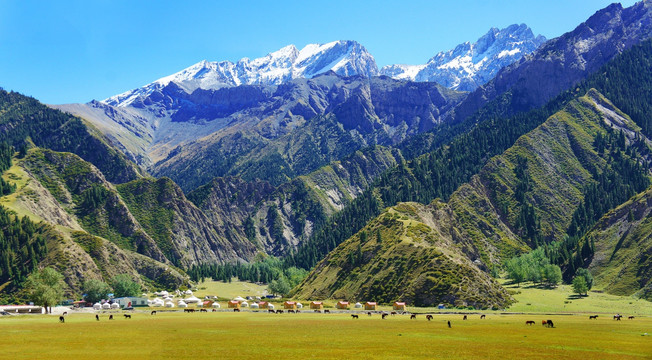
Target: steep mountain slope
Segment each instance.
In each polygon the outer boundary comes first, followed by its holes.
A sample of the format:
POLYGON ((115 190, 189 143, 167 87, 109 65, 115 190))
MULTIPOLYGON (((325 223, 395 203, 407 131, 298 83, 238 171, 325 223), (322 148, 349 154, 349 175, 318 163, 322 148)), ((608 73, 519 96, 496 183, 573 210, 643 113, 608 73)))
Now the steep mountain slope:
POLYGON ((17 93, 0 90, 0 141, 4 141, 17 148, 24 148, 29 141, 37 146, 46 147, 58 151, 72 152, 97 166, 109 180, 115 183, 130 181, 141 176, 140 171, 134 164, 127 160, 123 154, 113 148, 102 134, 94 128, 80 119, 49 108, 32 98, 17 93))
POLYGON ((358 151, 353 155, 275 188, 266 182, 258 181, 247 182, 236 177, 216 178, 188 194, 188 198, 192 201, 220 228, 231 229, 230 235, 247 239, 266 252, 276 255, 285 255, 311 235, 314 229, 322 225, 327 217, 342 208, 358 195, 376 178, 384 171, 401 161, 400 153, 394 150, 378 147, 358 151))
POLYGON ((149 105, 141 109, 132 106, 113 110, 105 105, 94 103, 85 115, 103 114, 101 118, 96 118, 98 128, 108 129, 108 136, 123 142, 123 148, 139 151, 147 147, 147 153, 134 153, 135 160, 149 158, 154 164, 149 170, 156 176, 168 176, 187 191, 205 183, 218 176, 242 176, 245 180, 262 179, 276 185, 342 158, 364 147, 375 144, 390 145, 395 144, 412 135, 426 131, 436 126, 450 109, 464 97, 463 93, 455 92, 432 83, 407 83, 387 78, 339 77, 331 72, 309 79, 297 79, 277 87, 243 86, 213 90, 197 89, 190 95, 173 82, 148 96, 149 105), (154 142, 143 146, 145 138, 151 138, 154 142), (110 118, 122 119, 109 124, 105 121, 110 118), (125 128, 132 133, 131 138, 125 137, 125 128), (149 119, 146 126, 140 119, 149 119))
POLYGON ((652 228, 651 224, 652 204, 652 188, 644 192, 636 196, 601 219, 589 233, 583 238, 581 242, 589 242, 593 248, 594 254, 590 257, 584 259, 594 277, 594 288, 613 294, 624 295, 636 295, 652 301, 652 241, 652 228))
POLYGON ((190 67, 172 75, 157 80, 141 88, 136 89, 105 99, 103 103, 114 106, 123 107, 142 102, 154 92, 163 88, 173 82, 189 93, 199 88, 204 89, 215 89, 245 85, 279 85, 297 78, 311 78, 319 74, 332 71, 341 76, 349 76, 358 75, 369 77, 377 75, 378 69, 374 59, 361 44, 354 41, 336 41, 325 44, 309 44, 299 51, 294 45, 287 46, 264 57, 252 60, 244 58, 234 63, 229 61, 215 62, 202 61, 190 67))
POLYGON ((617 55, 633 45, 649 38, 652 34, 652 4, 647 1, 642 1, 624 10, 620 4, 613 4, 599 11, 572 31, 545 43, 532 54, 501 70, 492 81, 472 92, 456 110, 454 120, 461 121, 480 109, 488 102, 497 98, 503 99, 496 104, 504 114, 512 114, 519 111, 525 111, 543 105, 563 90, 568 89, 617 55))
MULTIPOLYGON (((187 281, 187 275, 170 266, 168 261, 160 262, 102 238, 94 236, 83 230, 84 221, 76 216, 77 208, 71 203, 62 203, 58 200, 69 196, 68 200, 74 199, 68 189, 57 176, 51 173, 52 167, 47 165, 40 174, 47 172, 55 176, 45 184, 60 190, 54 192, 59 198, 54 196, 27 167, 26 162, 34 164, 36 156, 67 156, 69 161, 74 156, 33 149, 27 156, 32 159, 18 160, 2 177, 7 181, 16 185, 16 192, 0 197, 0 204, 9 211, 39 223, 38 227, 46 241, 44 249, 48 250, 38 262, 39 267, 52 266, 64 275, 64 280, 68 286, 67 295, 73 297, 79 296, 83 281, 93 278, 108 281, 114 276, 120 274, 128 274, 136 281, 147 287, 175 287, 187 281)), ((98 176, 97 172, 87 173, 87 178, 98 176)), ((79 181, 79 186, 85 186, 84 181, 79 181)), ((12 286, 3 290, 16 290, 12 286)), ((21 279, 15 279, 19 287, 21 279)), ((102 183, 102 178, 98 178, 98 183, 102 183)))
POLYGON ((436 203, 426 206, 414 203, 403 203, 385 211, 382 215, 372 221, 359 233, 342 244, 317 265, 313 272, 293 291, 293 296, 303 299, 333 298, 354 301, 376 301, 389 304, 394 301, 406 301, 417 306, 433 306, 442 303, 464 306, 505 308, 511 301, 509 295, 499 284, 486 273, 477 268, 469 258, 478 254, 465 254, 460 249, 469 249, 473 244, 466 244, 453 225, 453 214, 444 204, 436 203))
MULTIPOLYGON (((571 102, 561 111, 552 116, 543 124, 521 138, 509 149, 502 154, 491 159, 481 172, 453 193, 446 204, 435 202, 429 208, 443 211, 448 216, 435 216, 435 220, 427 221, 421 214, 418 221, 424 224, 420 233, 434 233, 446 242, 433 246, 443 252, 457 250, 457 255, 448 257, 463 256, 477 268, 486 270, 514 255, 541 244, 564 238, 575 211, 583 198, 583 192, 596 181, 599 175, 619 166, 623 166, 620 176, 633 180, 640 178, 626 193, 649 185, 647 174, 639 162, 645 162, 650 156, 650 141, 640 131, 638 126, 597 92, 591 89, 585 96, 571 102), (620 140, 611 142, 610 147, 600 148, 598 139, 604 136, 620 140)), ((346 265, 346 257, 358 244, 351 238, 341 244, 322 261, 295 292, 304 296, 381 296, 382 292, 352 293, 358 281, 379 286, 391 280, 383 269, 392 270, 401 282, 414 277, 409 275, 410 267, 397 270, 401 256, 389 261, 384 253, 406 232, 395 230, 386 213, 372 220, 375 231, 391 233, 381 251, 375 252, 362 246, 363 270, 346 265), (358 277, 359 270, 366 276, 358 277)), ((307 254, 316 253, 314 242, 304 245, 293 259, 299 264, 307 254)), ((389 209, 403 216, 405 207, 415 207, 402 203, 389 209)), ((432 289, 428 296, 440 300, 444 289, 432 289)), ((469 301, 469 295, 459 293, 454 301, 469 301)), ((388 297, 379 297, 384 300, 392 300, 405 295, 389 293, 388 297)), ((456 276, 450 283, 458 285, 467 280, 456 276)), ((326 245, 333 242, 334 236, 325 236, 326 245)), ((418 258, 422 256, 429 262, 429 254, 407 256, 418 258)), ((487 304, 488 299, 482 299, 479 303, 487 304)))
POLYGON ((389 65, 380 69, 380 73, 396 79, 436 82, 448 88, 463 91, 472 91, 492 79, 500 69, 517 61, 536 50, 546 39, 541 34, 535 37, 530 28, 523 24, 519 25, 515 24, 503 29, 492 28, 474 43, 466 42, 457 46, 451 50, 438 53, 423 65, 389 65))

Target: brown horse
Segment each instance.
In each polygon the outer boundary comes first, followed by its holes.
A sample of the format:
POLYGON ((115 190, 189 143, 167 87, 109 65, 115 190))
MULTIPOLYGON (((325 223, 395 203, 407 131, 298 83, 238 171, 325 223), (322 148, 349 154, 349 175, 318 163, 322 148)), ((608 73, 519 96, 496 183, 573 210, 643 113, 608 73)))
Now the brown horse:
POLYGON ((528 320, 530 321, 526 321, 526 325, 534 325, 535 323, 535 321, 528 320))
POLYGON ((65 319, 64 316, 60 316, 59 319, 59 320, 61 323, 65 323, 65 319))
POLYGON ((463 318, 463 320, 467 320, 467 315, 464 315, 463 318))
POLYGON ((385 319, 388 314, 386 313, 382 313, 384 314, 381 314, 382 319, 385 319))
POLYGON ((410 317, 410 319, 416 319, 416 314, 412 314, 410 317))
POLYGON ((208 312, 207 309, 202 309, 204 308, 200 309, 200 312, 208 312))
POLYGON ((274 313, 276 312, 272 309, 268 309, 268 313, 274 313))
POLYGON ((97 315, 95 315, 96 321, 97 321, 101 320, 99 319, 99 315, 95 314, 97 315))
POLYGON ((554 324, 553 324, 552 320, 547 320, 546 322, 546 326, 550 328, 554 328, 554 324))
POLYGON ((290 313, 295 313, 295 311, 291 309, 286 312, 290 313))
POLYGON ((429 321, 431 321, 433 318, 433 316, 431 315, 426 315, 426 319, 429 321))
POLYGON ((276 314, 280 314, 284 313, 284 311, 279 309, 279 310, 276 311, 276 314))
POLYGON ((636 317, 632 316, 629 316, 628 319, 630 320, 632 320, 636 317))
POLYGON ((480 316, 480 319, 485 319, 486 314, 485 316, 484 314, 480 316))
POLYGON ((588 317, 590 318, 588 319, 597 319, 598 317, 598 315, 593 315, 588 317))
POLYGON ((330 313, 331 312, 327 309, 324 310, 325 315, 326 313, 330 313))
POLYGON ((151 315, 156 315, 157 313, 157 311, 155 310, 151 312, 151 315))
MULTIPOLYGON (((113 315, 110 315, 109 318, 109 320, 113 320, 113 315)), ((125 315, 125 317, 126 317, 126 316, 125 315)))
POLYGON ((240 309, 236 308, 234 308, 234 312, 240 312, 240 309))
POLYGON ((371 312, 367 312, 368 317, 369 316, 372 316, 372 313, 371 312))
POLYGON ((352 319, 358 319, 359 317, 359 316, 355 314, 351 314, 352 319))
POLYGON ((392 311, 391 314, 392 316, 397 315, 397 312, 396 311, 392 311))
MULTIPOLYGON (((124 314, 125 319, 131 319, 131 315, 127 314, 124 314)), ((110 319, 112 319, 112 315, 111 314, 110 319)))

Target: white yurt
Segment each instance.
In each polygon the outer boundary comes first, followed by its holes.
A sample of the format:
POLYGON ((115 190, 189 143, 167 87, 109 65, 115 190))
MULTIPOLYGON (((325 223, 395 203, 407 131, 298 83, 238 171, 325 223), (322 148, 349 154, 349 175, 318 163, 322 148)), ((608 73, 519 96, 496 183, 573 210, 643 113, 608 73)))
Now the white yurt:
POLYGON ((195 303, 200 303, 202 302, 201 299, 198 298, 193 296, 187 297, 189 298, 184 299, 184 302, 188 304, 195 303))
POLYGON ((167 301, 171 301, 174 299, 170 296, 167 297, 162 300, 167 301))
POLYGON ((102 304, 102 309, 105 310, 111 309, 111 304, 107 303, 103 303, 105 304, 102 304))
POLYGON ((297 302, 296 305, 297 309, 301 309, 303 308, 303 304, 299 302, 297 302))
POLYGON ((272 304, 268 304, 268 309, 270 310, 274 310, 275 308, 276 307, 272 304))
POLYGON ((221 306, 218 302, 214 302, 212 305, 213 308, 220 308, 221 306))
POLYGON ((251 304, 250 307, 252 309, 258 309, 259 307, 258 303, 255 303, 255 302, 251 304))
POLYGON ((120 309, 120 304, 116 302, 117 303, 114 303, 110 305, 111 309, 120 309))
POLYGON ((178 307, 183 308, 187 308, 188 306, 183 300, 179 300, 177 304, 178 307))
POLYGON ((363 305, 361 303, 357 302, 354 306, 354 308, 362 308, 363 305))
POLYGON ((237 297, 232 300, 243 302, 244 301, 246 301, 246 299, 245 299, 240 296, 237 297))
POLYGON ((93 309, 96 310, 100 310, 102 309, 102 305, 100 303, 96 303, 93 305, 93 309))
POLYGON ((185 293, 185 295, 193 295, 193 292, 190 290, 186 290, 185 293))
POLYGON ((174 306, 173 302, 166 302, 165 305, 165 307, 170 308, 174 307, 174 306))
POLYGON ((150 306, 159 307, 164 306, 164 301, 162 299, 158 298, 154 299, 150 306))
POLYGON ((246 301, 242 301, 244 302, 241 302, 241 307, 248 307, 249 305, 246 301))

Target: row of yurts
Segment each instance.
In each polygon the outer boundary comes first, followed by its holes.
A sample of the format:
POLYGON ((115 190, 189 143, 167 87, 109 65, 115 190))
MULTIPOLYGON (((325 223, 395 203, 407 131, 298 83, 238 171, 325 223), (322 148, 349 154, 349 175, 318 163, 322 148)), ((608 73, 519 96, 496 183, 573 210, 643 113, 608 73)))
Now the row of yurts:
MULTIPOLYGON (((97 303, 93 306, 96 310, 105 309, 118 309, 122 307, 144 305, 152 307, 181 308, 186 308, 190 306, 194 306, 200 308, 221 308, 221 304, 211 299, 216 297, 208 297, 203 300, 194 296, 191 290, 183 292, 177 291, 177 296, 189 296, 182 299, 178 299, 175 306, 173 295, 166 291, 156 292, 156 298, 152 300, 146 299, 147 294, 143 294, 143 298, 121 298, 114 299, 113 304, 105 303, 103 304, 97 303), (140 299, 142 303, 137 302, 140 299)), ((267 301, 254 301, 250 303, 245 299, 241 297, 237 297, 227 302, 227 307, 237 309, 248 307, 252 309, 264 309, 275 310, 275 305, 267 301)), ((369 302, 363 303, 358 302, 353 305, 354 309, 376 310, 377 306, 377 302, 369 302)), ((302 309, 304 306, 302 303, 294 301, 285 301, 283 304, 283 309, 294 310, 302 309)), ((309 309, 320 310, 324 308, 324 303, 320 301, 311 301, 309 305, 309 309)), ((338 309, 349 309, 350 305, 348 301, 338 301, 334 307, 338 309)), ((406 304, 403 302, 396 302, 392 305, 394 310, 406 310, 406 304)))

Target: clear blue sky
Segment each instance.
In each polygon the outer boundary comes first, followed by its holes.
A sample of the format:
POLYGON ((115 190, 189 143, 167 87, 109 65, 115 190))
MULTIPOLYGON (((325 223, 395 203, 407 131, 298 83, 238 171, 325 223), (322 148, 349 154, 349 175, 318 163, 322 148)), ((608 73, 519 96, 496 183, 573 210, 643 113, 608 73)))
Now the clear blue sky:
MULTIPOLYGON (((187 67, 203 59, 214 61, 228 60, 235 61, 243 57, 257 58, 291 43, 300 48, 309 43, 323 43, 343 39, 356 40, 366 47, 380 66, 397 63, 412 64, 424 63, 437 52, 447 50, 464 41, 474 41, 493 27, 502 28, 514 23, 526 23, 536 33, 552 38, 571 30, 591 15, 611 2, 602 0, 541 0, 369 1, 342 0, 320 1, 180 1, 100 0, 64 1, 0 0, 0 87, 33 96, 44 102, 53 104, 79 102, 101 99, 138 87, 187 67)), ((631 6, 635 0, 622 1, 623 6, 631 6)))

